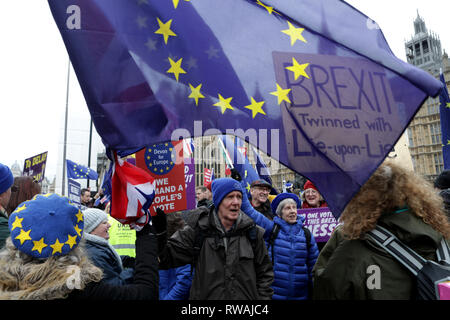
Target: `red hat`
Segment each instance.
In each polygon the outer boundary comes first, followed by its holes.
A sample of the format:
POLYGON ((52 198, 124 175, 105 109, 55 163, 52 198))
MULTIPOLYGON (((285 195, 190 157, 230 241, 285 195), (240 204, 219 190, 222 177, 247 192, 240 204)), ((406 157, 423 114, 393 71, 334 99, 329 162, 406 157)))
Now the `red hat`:
POLYGON ((313 189, 317 191, 318 191, 318 190, 313 183, 309 180, 307 180, 306 183, 305 183, 303 188, 304 190, 312 188, 313 189))

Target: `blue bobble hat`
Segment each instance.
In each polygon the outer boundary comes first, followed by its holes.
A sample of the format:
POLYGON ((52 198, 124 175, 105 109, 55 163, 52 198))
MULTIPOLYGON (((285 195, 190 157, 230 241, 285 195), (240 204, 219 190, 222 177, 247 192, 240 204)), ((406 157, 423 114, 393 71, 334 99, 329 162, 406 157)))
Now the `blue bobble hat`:
POLYGON ((11 215, 9 218, 9 228, 13 244, 21 251, 35 258, 47 258, 53 256, 58 256, 67 254, 78 245, 81 239, 84 226, 83 213, 65 197, 60 196, 56 194, 47 194, 45 195, 37 195, 31 200, 21 203, 11 215))
POLYGON ((212 182, 212 187, 213 201, 215 208, 218 208, 224 197, 228 194, 233 191, 238 191, 242 193, 243 193, 242 187, 240 183, 240 182, 237 181, 231 178, 217 178, 219 179, 214 179, 212 182))
POLYGON ((301 202, 299 198, 296 194, 290 193, 281 193, 275 197, 271 203, 271 208, 273 213, 276 213, 279 205, 282 201, 289 198, 294 200, 296 202, 297 206, 297 208, 300 208, 301 206, 301 202))
POLYGON ((12 173, 9 167, 4 165, 0 163, 0 194, 4 193, 5 192, 12 186, 14 182, 14 178, 12 173))

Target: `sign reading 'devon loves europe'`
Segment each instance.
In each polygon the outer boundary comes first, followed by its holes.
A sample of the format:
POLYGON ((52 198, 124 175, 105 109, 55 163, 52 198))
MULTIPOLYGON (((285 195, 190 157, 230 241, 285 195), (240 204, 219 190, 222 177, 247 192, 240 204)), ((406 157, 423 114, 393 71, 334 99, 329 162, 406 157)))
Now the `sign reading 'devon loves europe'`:
POLYGON ((185 168, 183 158, 183 154, 182 141, 175 141, 148 146, 135 154, 136 158, 136 166, 142 168, 150 173, 155 179, 155 198, 150 209, 152 216, 156 211, 157 207, 161 208, 166 213, 168 213, 182 210, 186 210, 186 185, 184 172, 185 168))

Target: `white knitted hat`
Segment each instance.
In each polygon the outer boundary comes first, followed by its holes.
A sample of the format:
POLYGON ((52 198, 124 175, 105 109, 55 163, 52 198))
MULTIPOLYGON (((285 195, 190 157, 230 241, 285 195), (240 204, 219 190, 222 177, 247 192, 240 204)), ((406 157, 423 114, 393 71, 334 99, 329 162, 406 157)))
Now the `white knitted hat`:
POLYGON ((108 214, 102 210, 95 208, 89 208, 83 211, 84 221, 84 231, 85 233, 89 233, 93 231, 99 224, 106 220, 108 220, 108 214))

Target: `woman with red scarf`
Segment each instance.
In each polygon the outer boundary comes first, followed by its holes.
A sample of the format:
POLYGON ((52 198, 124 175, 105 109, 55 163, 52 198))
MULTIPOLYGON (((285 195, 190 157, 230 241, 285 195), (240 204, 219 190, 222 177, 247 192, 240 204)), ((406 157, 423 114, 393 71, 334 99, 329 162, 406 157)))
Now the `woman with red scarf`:
POLYGON ((328 206, 324 199, 311 181, 307 180, 307 181, 304 185, 304 191, 301 196, 302 200, 302 204, 301 208, 303 209, 308 208, 329 207, 328 206))

